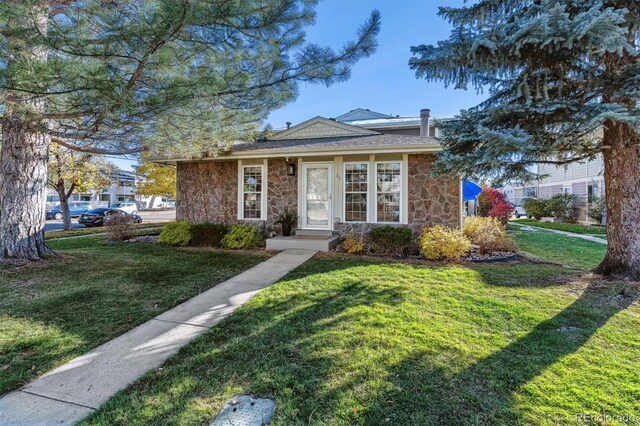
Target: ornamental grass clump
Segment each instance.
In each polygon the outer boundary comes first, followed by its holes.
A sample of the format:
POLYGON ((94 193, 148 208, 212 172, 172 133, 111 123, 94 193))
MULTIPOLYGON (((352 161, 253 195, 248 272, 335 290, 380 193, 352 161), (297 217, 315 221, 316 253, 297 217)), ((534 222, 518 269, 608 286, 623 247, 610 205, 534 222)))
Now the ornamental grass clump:
POLYGON ((515 251, 515 245, 510 235, 507 233, 505 228, 498 219, 490 217, 471 216, 466 219, 464 224, 463 233, 473 244, 478 246, 478 250, 480 254, 489 254, 495 251, 515 251))
POLYGON ((351 233, 347 234, 343 243, 343 249, 345 253, 352 254, 358 254, 358 255, 363 253, 365 249, 365 244, 363 235, 357 238, 351 233))
POLYGON ((449 228, 441 225, 437 225, 432 227, 425 227, 422 231, 419 242, 421 254, 428 260, 443 260, 454 261, 459 259, 471 250, 471 242, 464 235, 461 230, 449 228))

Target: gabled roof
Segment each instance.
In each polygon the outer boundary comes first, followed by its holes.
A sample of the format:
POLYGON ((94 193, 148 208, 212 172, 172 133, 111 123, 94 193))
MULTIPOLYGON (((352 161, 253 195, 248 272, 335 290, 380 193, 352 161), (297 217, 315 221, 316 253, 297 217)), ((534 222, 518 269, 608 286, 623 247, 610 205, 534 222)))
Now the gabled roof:
POLYGON ((375 135, 379 134, 378 132, 360 127, 354 126, 328 119, 319 116, 275 134, 268 139, 271 141, 278 141, 323 138, 336 137, 347 137, 371 135, 375 135))
POLYGON ((198 158, 153 157, 151 161, 162 163, 173 163, 188 161, 217 160, 251 158, 276 158, 293 156, 298 157, 325 155, 358 155, 390 153, 433 153, 441 151, 442 147, 435 138, 414 135, 384 134, 372 129, 339 122, 319 116, 277 133, 266 139, 251 143, 235 143, 231 146, 222 150, 214 157, 198 158))
POLYGON ((309 157, 323 155, 363 155, 391 153, 395 154, 404 153, 437 153, 443 149, 437 140, 427 137, 408 135, 372 134, 369 135, 275 140, 271 139, 265 142, 243 143, 235 144, 226 151, 220 152, 217 157, 197 158, 185 158, 155 157, 150 161, 173 164, 178 162, 189 161, 216 160, 270 158, 295 157, 309 157))
POLYGON ((261 143, 249 143, 233 145, 230 155, 258 152, 282 151, 295 156, 300 153, 311 154, 315 152, 330 152, 338 154, 345 151, 362 151, 366 153, 372 153, 384 151, 399 152, 416 152, 427 151, 432 152, 442 150, 439 142, 433 138, 420 136, 383 134, 376 133, 367 135, 312 138, 284 140, 271 140, 261 143))
POLYGON ((336 117, 336 121, 341 122, 349 122, 361 120, 384 119, 393 118, 393 116, 388 114, 378 113, 380 112, 371 111, 368 109, 358 108, 336 117))

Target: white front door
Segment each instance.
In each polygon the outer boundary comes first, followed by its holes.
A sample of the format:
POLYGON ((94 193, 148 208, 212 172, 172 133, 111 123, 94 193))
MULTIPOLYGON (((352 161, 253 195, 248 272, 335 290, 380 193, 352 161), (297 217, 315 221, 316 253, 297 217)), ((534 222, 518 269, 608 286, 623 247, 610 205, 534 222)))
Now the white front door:
POLYGON ((332 219, 332 163, 303 163, 302 168, 302 212, 301 212, 303 228, 308 229, 331 230, 333 222, 332 219))

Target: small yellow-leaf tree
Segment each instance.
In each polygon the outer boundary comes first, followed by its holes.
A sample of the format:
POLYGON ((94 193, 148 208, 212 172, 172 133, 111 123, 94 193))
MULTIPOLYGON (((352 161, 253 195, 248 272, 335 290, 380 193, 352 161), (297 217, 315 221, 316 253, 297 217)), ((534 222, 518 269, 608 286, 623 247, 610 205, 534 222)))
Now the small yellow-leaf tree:
POLYGON ((60 200, 60 206, 63 217, 63 228, 66 230, 71 228, 71 218, 69 212, 69 200, 74 192, 80 192, 99 191, 111 185, 110 173, 113 167, 105 161, 104 157, 75 151, 52 143, 49 152, 48 185, 56 190, 60 200))
POLYGON ((174 199, 176 196, 176 169, 171 166, 150 162, 144 155, 140 164, 136 169, 137 173, 143 177, 143 182, 137 186, 137 194, 151 197, 158 196, 174 199))

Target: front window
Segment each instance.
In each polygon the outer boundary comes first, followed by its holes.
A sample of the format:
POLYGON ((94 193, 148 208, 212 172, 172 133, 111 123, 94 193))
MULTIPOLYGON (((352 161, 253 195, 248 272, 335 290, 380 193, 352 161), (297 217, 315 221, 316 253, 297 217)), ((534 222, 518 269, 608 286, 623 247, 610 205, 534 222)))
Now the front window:
POLYGON ((376 190, 377 194, 376 216, 377 222, 391 222, 400 223, 401 190, 402 185, 401 178, 401 162, 385 162, 376 164, 376 190))
POLYGON ((527 187, 523 189, 523 198, 534 198, 537 196, 536 192, 537 192, 535 187, 527 187))
POLYGON ((262 203, 263 171, 261 166, 245 166, 243 169, 243 195, 242 199, 243 205, 243 219, 261 219, 262 215, 262 203))
POLYGON ((588 185, 588 195, 587 193, 588 199, 588 203, 591 203, 598 199, 600 196, 598 183, 595 183, 595 182, 588 185))
POLYGON ((345 222, 367 222, 368 180, 368 163, 345 163, 345 222))

